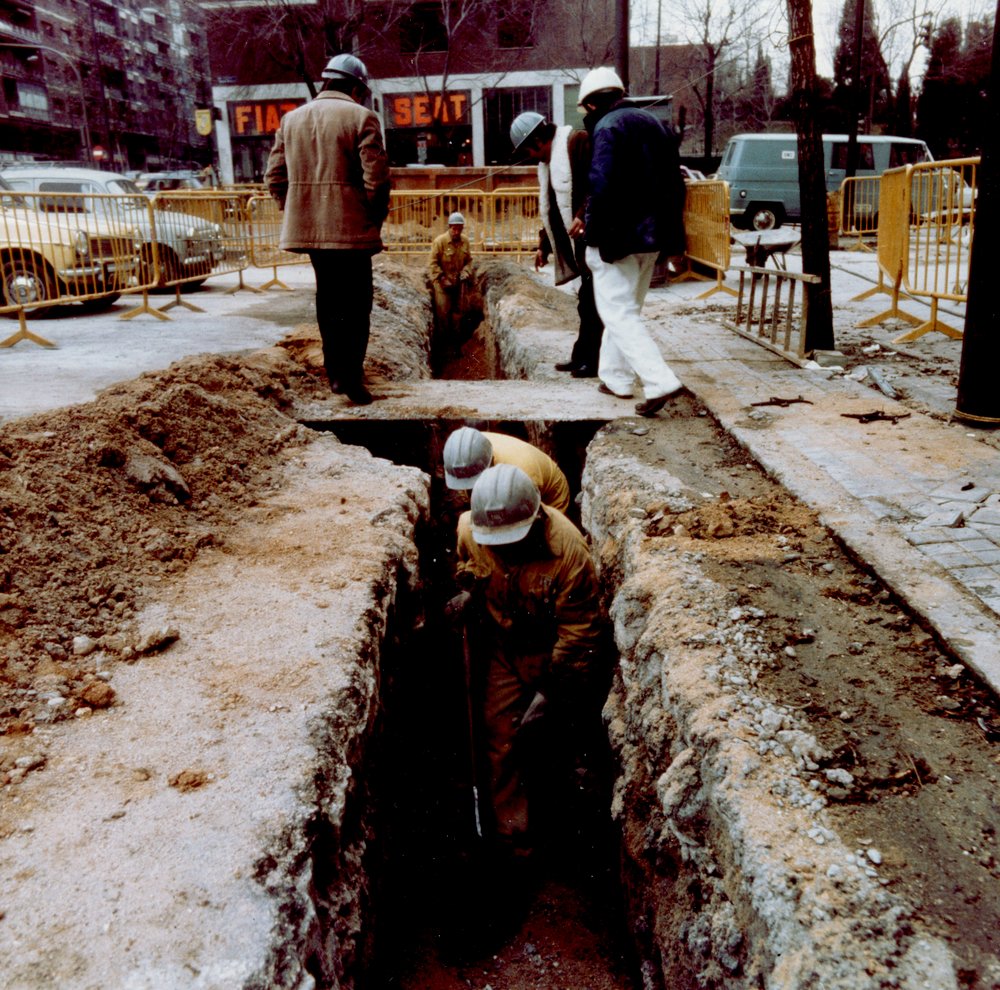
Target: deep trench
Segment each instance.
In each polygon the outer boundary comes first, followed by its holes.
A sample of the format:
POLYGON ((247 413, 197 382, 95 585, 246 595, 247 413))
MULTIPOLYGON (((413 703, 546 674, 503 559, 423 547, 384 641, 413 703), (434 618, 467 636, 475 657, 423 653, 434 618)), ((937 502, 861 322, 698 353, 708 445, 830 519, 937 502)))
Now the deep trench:
MULTIPOLYGON (((588 445, 601 421, 551 422, 418 420, 312 424, 383 459, 420 468, 431 477, 431 512, 416 537, 420 553, 420 587, 393 624, 399 633, 384 647, 381 668, 381 721, 368 774, 375 854, 368 859, 371 900, 357 986, 381 990, 404 988, 430 990, 466 984, 469 973, 487 982, 490 968, 505 986, 521 986, 519 972, 531 971, 530 986, 561 986, 568 973, 555 968, 548 984, 542 970, 575 959, 593 971, 592 990, 640 987, 621 895, 619 837, 609 814, 614 767, 598 704, 582 732, 569 733, 557 718, 548 718, 524 742, 535 851, 529 867, 515 875, 495 856, 490 839, 485 779, 481 756, 475 768, 479 808, 473 794, 473 763, 461 632, 445 619, 445 604, 457 590, 453 579, 456 523, 468 502, 468 493, 450 491, 443 482, 442 447, 451 431, 463 425, 519 436, 546 451, 562 468, 571 486, 570 518, 579 525, 578 494, 588 445)), ((434 370, 439 378, 491 377, 500 366, 487 324, 466 344, 462 356, 434 370)))

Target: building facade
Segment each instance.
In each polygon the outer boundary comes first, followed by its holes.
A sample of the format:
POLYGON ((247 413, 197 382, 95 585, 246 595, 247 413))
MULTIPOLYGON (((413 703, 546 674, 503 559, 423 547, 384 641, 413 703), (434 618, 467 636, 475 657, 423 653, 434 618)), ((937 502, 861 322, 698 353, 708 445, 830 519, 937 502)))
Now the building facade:
POLYGON ((225 181, 260 180, 281 114, 314 96, 325 60, 332 51, 354 51, 365 61, 371 76, 372 106, 382 119, 391 165, 500 166, 510 161, 509 124, 522 110, 537 110, 558 123, 580 121, 575 102, 580 79, 591 66, 613 63, 613 5, 573 0, 465 0, 460 5, 441 0, 394 2, 389 0, 259 5, 235 2, 202 2, 207 15, 220 172, 225 181))
POLYGON ((213 161, 207 45, 199 6, 182 0, 159 0, 155 5, 136 0, 0 0, 0 158, 81 161, 120 171, 203 166, 213 161))

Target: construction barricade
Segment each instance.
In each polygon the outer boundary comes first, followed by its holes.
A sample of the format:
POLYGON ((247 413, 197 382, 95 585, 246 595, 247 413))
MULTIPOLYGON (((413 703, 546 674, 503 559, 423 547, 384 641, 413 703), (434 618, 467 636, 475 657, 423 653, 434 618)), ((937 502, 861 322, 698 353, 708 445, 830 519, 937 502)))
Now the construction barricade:
POLYGON ((428 257, 433 239, 448 230, 448 217, 455 212, 461 213, 465 221, 464 233, 469 239, 473 252, 483 252, 488 230, 492 230, 491 209, 487 203, 488 194, 478 190, 458 191, 395 190, 391 194, 389 212, 382 229, 382 239, 387 251, 395 254, 428 257))
MULTIPOLYGON (((276 199, 266 194, 258 194, 248 198, 245 205, 249 236, 250 264, 257 268, 272 268, 272 278, 254 291, 265 291, 271 288, 290 289, 278 276, 278 267, 309 264, 308 256, 300 252, 290 252, 279 248, 282 220, 282 214, 276 199)), ((231 291, 239 291, 238 286, 231 291)))
POLYGON ((888 171, 881 176, 877 252, 880 276, 880 285, 856 298, 864 298, 878 291, 888 291, 892 297, 892 308, 858 325, 869 327, 895 318, 910 323, 913 328, 894 339, 894 343, 910 342, 934 330, 959 339, 962 331, 943 322, 938 315, 941 300, 966 302, 975 220, 978 157, 914 165, 888 171), (924 320, 899 308, 899 298, 903 294, 928 300, 931 310, 930 319, 924 320), (888 278, 891 288, 884 286, 883 277, 888 278))
POLYGON ((24 338, 42 346, 55 346, 51 341, 29 331, 24 318, 29 314, 67 303, 79 303, 90 310, 108 307, 123 293, 141 290, 155 274, 142 265, 143 231, 141 221, 146 215, 147 200, 145 196, 73 193, 4 192, 0 198, 0 274, 3 294, 0 312, 19 318, 19 331, 0 342, 0 347, 9 347, 24 338))
POLYGON ((756 266, 738 267, 740 280, 735 320, 726 324, 741 335, 785 357, 801 363, 805 358, 805 288, 807 284, 816 284, 821 281, 818 276, 756 266), (802 297, 796 317, 796 297, 800 284, 802 297))
POLYGON ((677 280, 710 278, 693 267, 698 265, 715 271, 716 284, 696 298, 703 299, 721 291, 736 295, 736 290, 722 284, 731 261, 731 232, 728 183, 721 180, 687 181, 684 215, 687 268, 677 280))
POLYGON ((864 237, 874 237, 878 230, 880 176, 849 177, 843 181, 840 188, 839 233, 842 237, 855 238, 854 242, 846 250, 872 250, 864 241, 864 237))

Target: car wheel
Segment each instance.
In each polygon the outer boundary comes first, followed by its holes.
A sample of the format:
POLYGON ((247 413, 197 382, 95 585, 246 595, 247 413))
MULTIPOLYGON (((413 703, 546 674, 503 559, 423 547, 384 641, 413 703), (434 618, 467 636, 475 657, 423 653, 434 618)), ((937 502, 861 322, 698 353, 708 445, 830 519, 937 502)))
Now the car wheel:
POLYGON ((777 208, 765 205, 755 207, 747 211, 750 220, 749 229, 757 231, 764 231, 774 229, 781 226, 783 217, 777 208))
POLYGON ((2 281, 4 304, 23 307, 26 311, 30 311, 58 295, 55 276, 48 264, 42 259, 33 255, 5 258, 2 265, 2 281))

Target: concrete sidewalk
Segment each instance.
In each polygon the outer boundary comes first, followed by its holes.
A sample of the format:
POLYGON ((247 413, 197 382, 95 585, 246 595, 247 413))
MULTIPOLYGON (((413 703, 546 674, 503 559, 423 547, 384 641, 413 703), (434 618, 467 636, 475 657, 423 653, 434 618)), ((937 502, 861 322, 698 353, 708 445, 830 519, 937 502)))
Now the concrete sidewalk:
MULTIPOLYGON (((826 526, 930 626, 995 691, 1000 691, 1000 455, 984 441, 990 433, 916 411, 842 375, 800 369, 723 326, 720 319, 689 319, 694 286, 677 286, 649 297, 645 312, 669 363, 718 420, 773 476, 818 513, 826 526), (850 417, 870 413, 899 418, 865 423, 850 417), (782 407, 770 399, 806 399, 782 407)), ((962 344, 950 341, 958 353, 962 344)))

